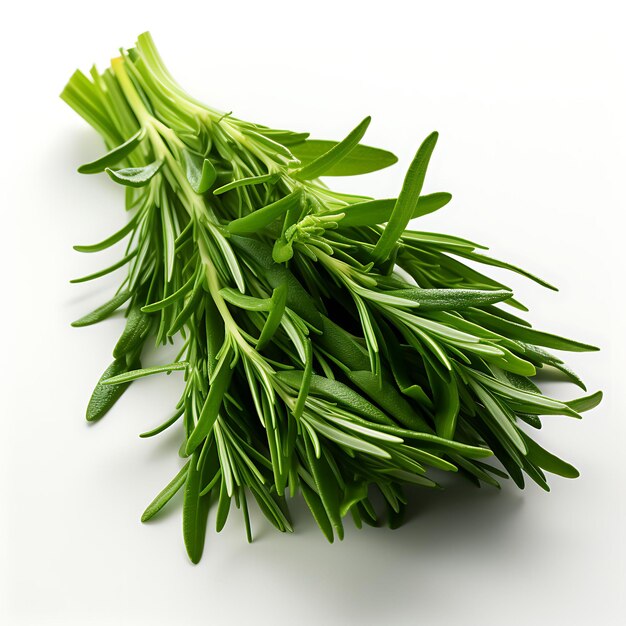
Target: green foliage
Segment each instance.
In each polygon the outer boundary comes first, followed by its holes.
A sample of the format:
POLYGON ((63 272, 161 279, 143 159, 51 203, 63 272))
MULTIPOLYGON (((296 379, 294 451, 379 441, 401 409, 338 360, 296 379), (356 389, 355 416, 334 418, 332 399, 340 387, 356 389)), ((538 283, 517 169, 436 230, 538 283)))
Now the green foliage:
POLYGON ((600 393, 565 402, 544 396, 532 379, 539 368, 552 368, 583 389, 582 380, 546 348, 577 351, 594 350, 593 346, 536 330, 509 309, 526 310, 507 287, 476 269, 482 265, 503 268, 552 287, 526 271, 484 255, 484 247, 459 237, 408 229, 409 221, 446 206, 452 197, 444 192, 421 194, 438 134, 430 134, 417 153, 397 199, 377 199, 333 192, 318 177, 364 174, 395 163, 392 153, 360 144, 371 119, 366 118, 341 142, 308 139, 308 134, 272 129, 238 120, 197 102, 182 91, 165 69, 149 35, 144 33, 131 51, 122 53, 103 74, 75 72, 61 96, 103 136, 108 154, 80 168, 81 173, 105 172, 126 189, 127 225, 103 241, 75 249, 91 254, 129 238, 120 262, 74 282, 91 280, 123 267, 127 273, 113 299, 72 324, 77 327, 97 323, 125 306, 126 326, 113 351, 115 359, 97 384, 87 410, 87 420, 97 420, 109 410, 132 381, 151 374, 183 372, 184 386, 171 418, 141 436, 148 439, 170 428, 180 428, 185 465, 146 509, 143 521, 157 514, 180 488, 183 492, 183 536, 190 559, 197 563, 203 551, 209 509, 214 505, 217 531, 224 527, 233 503, 242 510, 248 538, 252 539, 247 505, 254 500, 269 522, 282 532, 292 531, 286 500, 300 491, 327 540, 344 537, 344 518, 350 514, 356 525, 380 523, 369 496, 374 489, 383 495, 390 527, 400 525, 405 508, 404 486, 435 487, 431 468, 464 475, 475 482, 498 486, 497 477, 510 477, 522 487, 525 474, 547 490, 544 471, 575 478, 578 471, 534 442, 526 428, 540 427, 543 414, 576 417, 600 402, 600 393), (145 343, 165 344, 180 337, 181 353, 173 363, 142 368, 139 360, 145 343))

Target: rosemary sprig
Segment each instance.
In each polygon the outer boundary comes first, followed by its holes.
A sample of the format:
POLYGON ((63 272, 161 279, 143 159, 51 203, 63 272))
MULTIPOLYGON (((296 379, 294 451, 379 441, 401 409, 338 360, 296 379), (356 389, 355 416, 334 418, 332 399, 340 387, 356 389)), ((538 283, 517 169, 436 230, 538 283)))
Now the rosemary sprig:
POLYGON ((421 194, 437 134, 430 135, 418 150, 397 199, 376 199, 332 192, 319 177, 367 173, 395 163, 392 153, 360 144, 371 119, 367 118, 340 142, 308 140, 308 134, 267 128, 220 113, 188 96, 171 78, 148 34, 142 34, 135 48, 123 52, 104 72, 74 73, 61 97, 101 134, 110 152, 78 170, 87 174, 104 172, 126 189, 127 226, 98 244, 75 247, 80 252, 96 252, 126 240, 124 257, 111 267, 76 281, 91 280, 125 265, 128 273, 112 299, 73 324, 82 326, 99 322, 125 305, 126 326, 113 352, 114 360, 96 386, 87 411, 87 420, 101 419, 133 379, 182 369, 185 380, 184 391, 167 422, 140 436, 148 438, 175 426, 182 429, 184 466, 142 514, 143 522, 159 512, 179 489, 184 488, 183 533, 190 560, 200 560, 210 504, 216 502, 216 529, 224 528, 232 499, 243 512, 249 540, 248 496, 252 496, 269 521, 280 531, 292 531, 285 498, 301 492, 328 541, 343 537, 343 518, 350 513, 356 525, 380 520, 370 500, 372 488, 382 493, 392 527, 400 523, 405 504, 404 485, 436 486, 430 468, 459 473, 475 482, 498 486, 497 478, 508 474, 481 459, 495 455, 517 485, 524 487, 524 473, 547 490, 545 471, 573 478, 577 470, 534 443, 524 426, 541 427, 540 415, 576 416, 600 402, 600 392, 567 403, 544 396, 532 380, 538 368, 553 367, 584 390, 581 379, 544 348, 580 351, 596 349, 592 346, 536 330, 508 309, 526 310, 507 287, 465 264, 465 260, 515 271, 543 285, 550 285, 518 268, 484 255, 484 247, 456 236, 407 230, 410 220, 445 206, 452 198, 447 193, 421 194), (176 339, 181 341, 179 361, 142 369, 140 357, 147 340, 163 345, 176 339))

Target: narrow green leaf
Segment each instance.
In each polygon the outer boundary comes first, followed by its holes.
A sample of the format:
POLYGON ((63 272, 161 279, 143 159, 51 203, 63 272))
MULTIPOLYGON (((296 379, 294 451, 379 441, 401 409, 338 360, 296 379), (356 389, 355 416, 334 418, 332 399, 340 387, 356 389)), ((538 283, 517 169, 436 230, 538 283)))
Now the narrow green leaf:
POLYGON ((187 462, 170 482, 154 499, 145 510, 141 517, 141 522, 146 522, 156 515, 171 499, 176 494, 186 481, 189 468, 190 461, 187 462))
POLYGON ((373 251, 373 258, 379 263, 384 262, 390 255, 394 246, 406 228, 414 213, 417 209, 418 201, 424 181, 430 159, 438 138, 438 133, 434 132, 424 140, 408 170, 403 186, 389 221, 373 251))
POLYGON ((199 452, 195 451, 191 459, 186 477, 183 504, 183 536, 186 549, 190 559, 194 564, 198 563, 202 555, 204 545, 210 495, 200 497, 202 469, 198 469, 199 452))
POLYGON ((185 370, 189 364, 185 361, 159 366, 157 366, 133 370, 114 376, 103 382, 104 385, 117 385, 121 383, 131 382, 139 378, 158 373, 185 370))
POLYGON ((210 384, 209 391, 199 416, 198 421, 187 442, 186 449, 186 453, 189 454, 203 441, 210 431, 218 417, 225 393, 232 377, 232 370, 230 367, 230 350, 223 355, 216 370, 215 375, 210 384))
MULTIPOLYGON (((314 374, 311 374, 309 393, 326 398, 343 406, 375 423, 392 425, 393 423, 383 412, 355 391, 343 383, 314 374)), ((289 370, 275 373, 275 377, 284 382, 294 389, 299 389, 305 384, 305 373, 299 370, 289 370)))
POLYGON ((231 501, 231 497, 228 493, 226 483, 223 477, 223 472, 222 474, 222 479, 220 485, 220 489, 216 517, 216 531, 221 533, 226 523, 230 509, 231 501))
POLYGON ((570 401, 565 402, 566 405, 577 413, 588 411, 599 405, 603 397, 603 391, 598 391, 592 394, 570 401))
POLYGON ((385 340, 382 344, 383 349, 397 386, 401 392, 419 403, 419 404, 432 411, 434 407, 431 399, 420 384, 415 381, 413 369, 404 357, 404 353, 400 346, 396 343, 395 338, 387 329, 384 334, 385 340))
POLYGON ((245 216, 232 221, 225 227, 230 233, 240 235, 254 233, 267 226, 287 211, 300 203, 302 190, 298 188, 288 195, 273 203, 265 206, 252 212, 245 216))
POLYGON ((219 354, 224 343, 225 333, 224 321, 212 298, 207 298, 205 302, 205 328, 207 344, 207 367, 209 379, 213 378, 219 362, 219 354))
MULTIPOLYGON (((397 162, 397 157, 389 151, 364 145, 358 143, 349 153, 326 169, 322 175, 327 176, 350 176, 370 173, 391 166, 397 162)), ((290 146, 291 151, 295 157, 299 159, 302 167, 307 166, 337 146, 339 142, 323 140, 308 140, 303 142, 290 146)))
MULTIPOLYGON (((348 135, 345 139, 338 143, 333 145, 326 151, 293 173, 293 177, 299 180, 311 180, 327 174, 334 167, 341 163, 356 147, 364 135, 371 121, 371 117, 368 116, 352 131, 348 135)), ((295 149, 297 150, 304 144, 300 144, 295 149)), ((305 142, 305 145, 310 142, 305 142)))
POLYGON ((437 434, 443 438, 452 439, 454 435, 456 426, 457 419, 460 409, 460 401, 456 377, 453 375, 449 381, 444 381, 434 372, 429 369, 429 378, 433 392, 435 408, 435 422, 437 434))
POLYGON ((126 255, 119 261, 109 267, 89 275, 82 277, 70 280, 71 285, 90 281, 106 275, 122 267, 137 255, 137 248, 126 255))
POLYGON ((539 416, 517 412, 516 414, 519 418, 519 419, 528 424, 532 427, 538 429, 542 429, 542 424, 541 420, 539 416))
POLYGON ((318 459, 316 458, 312 444, 306 436, 305 443, 306 456, 310 473, 314 480, 317 491, 329 519, 336 532, 339 539, 343 539, 344 531, 340 513, 340 505, 339 486, 331 468, 323 452, 318 459))
POLYGON ((245 489, 242 485, 238 490, 243 515, 246 532, 247 542, 251 544, 253 539, 252 534, 247 501, 245 494, 245 489))
POLYGON ((231 236, 229 240, 232 244, 254 268, 263 273, 265 279, 272 288, 280 287, 283 283, 287 285, 287 306, 312 326, 321 330, 323 321, 318 309, 319 305, 318 301, 310 295, 290 270, 283 265, 278 264, 273 261, 271 248, 262 242, 250 237, 231 236))
POLYGON ((175 412, 173 416, 158 426, 153 429, 144 432, 139 435, 140 438, 149 438, 155 436, 159 434, 168 428, 172 425, 182 416, 184 412, 184 408, 180 408, 175 412))
POLYGON ((408 428, 424 432, 433 432, 421 416, 397 390, 393 384, 386 380, 381 381, 370 371, 354 371, 347 374, 351 381, 372 399, 388 414, 395 418, 399 423, 408 428))
POLYGON ((129 314, 125 328, 113 351, 114 358, 120 358, 124 355, 134 350, 142 343, 149 332, 152 324, 151 318, 147 315, 141 312, 140 308, 132 307, 129 314))
POLYGON ((524 342, 520 342, 524 350, 524 357, 537 365, 548 365, 562 372, 566 378, 575 384, 584 391, 588 390, 579 376, 560 359, 546 351, 538 347, 524 342))
POLYGON ((136 228, 142 213, 141 211, 137 211, 133 217, 118 231, 104 240, 95 244, 87 245, 77 245, 73 246, 73 249, 82 253, 92 253, 104 250, 110 247, 121 240, 132 231, 136 228))
POLYGON ((262 331, 257 342, 257 350, 261 352, 267 345, 280 325, 280 323, 284 313, 287 300, 287 294, 288 288, 286 284, 282 284, 274 289, 271 299, 271 307, 262 331))
POLYGON ((83 165, 78 168, 78 173, 89 174, 100 173, 106 169, 117 164, 135 150, 145 136, 145 128, 138 131, 126 141, 95 161, 90 162, 83 165))
POLYGON ((479 381, 481 385, 490 389, 499 396, 524 405, 525 407, 536 409, 536 411, 527 411, 539 414, 559 414, 568 415, 574 417, 579 417, 576 411, 573 410, 565 403, 552 399, 541 394, 523 390, 517 387, 508 384, 485 375, 476 371, 466 370, 470 372, 472 377, 479 381))
POLYGON ((479 384, 470 379, 470 384, 476 395, 480 401, 502 431, 510 441, 522 454, 526 454, 527 450, 519 430, 502 408, 502 406, 490 393, 479 384))
POLYGON ((380 431, 370 427, 366 427, 358 423, 356 423, 346 418, 333 415, 332 408, 326 413, 324 414, 324 418, 345 429, 358 433, 367 437, 381 441, 395 443, 402 443, 403 439, 391 434, 380 431))
POLYGON ((312 344, 310 340, 305 340, 305 368, 303 372, 296 403, 293 412, 294 417, 299 420, 302 415, 311 385, 313 364, 313 355, 312 344))
POLYGON ((202 281, 196 278, 193 288, 190 295, 182 309, 172 323, 167 332, 168 336, 174 336, 197 311, 198 305, 202 298, 204 292, 202 286, 202 281))
POLYGON ((554 291, 558 291, 559 289, 546 281, 527 271, 514 265, 489 257, 483 254, 479 254, 474 252, 469 253, 464 251, 458 251, 459 255, 480 263, 508 270, 523 276, 545 287, 554 291))
POLYGON ((300 482, 300 487, 305 500, 316 522, 324 535, 330 543, 334 543, 334 535, 331 523, 321 500, 319 496, 303 481, 300 482))
POLYGON ((386 294, 414 301, 419 304, 419 311, 447 311, 462 310, 473 307, 479 307, 507 300, 513 296, 512 292, 504 290, 452 289, 424 289, 416 287, 386 291, 386 294))
POLYGON ((237 290, 227 287, 220 290, 220 293, 227 302, 239 308, 250 311, 265 312, 271 310, 272 306, 272 302, 271 298, 258 298, 243 294, 237 290))
POLYGON ((546 481, 546 478, 544 473, 540 467, 534 463, 530 461, 527 456, 522 459, 522 468, 534 482, 547 492, 549 492, 550 488, 546 481))
POLYGON ((387 523, 390 529, 394 530, 400 528, 404 524, 406 515, 406 506, 404 503, 400 503, 399 511, 395 511, 387 502, 387 523))
POLYGON ((159 301, 144 306, 140 309, 144 313, 151 313, 156 312, 165 308, 184 297, 192 288, 196 278, 195 276, 191 276, 177 291, 159 301))
POLYGON ((307 415, 306 420, 315 430, 326 438, 340 445, 361 453, 381 458, 390 459, 390 454, 384 449, 356 436, 344 432, 318 419, 311 415, 307 415))
POLYGON ((257 132, 248 128, 242 130, 243 134, 254 139, 272 153, 276 155, 280 155, 286 159, 292 160, 293 156, 288 148, 265 135, 257 132))
POLYGON ((408 445, 401 446, 404 453, 405 453, 411 458, 421 463, 424 463, 445 471, 449 471, 456 472, 458 468, 453 464, 437 455, 431 453, 408 445))
POLYGON ((552 454, 546 450, 525 434, 522 434, 528 449, 527 457, 529 460, 548 472, 568 478, 577 478, 579 474, 578 470, 571 465, 552 454))
POLYGON ((274 173, 272 174, 267 174, 258 176, 248 177, 236 180, 222 186, 214 190, 213 194, 217 196, 241 187, 252 186, 260 184, 276 182, 279 178, 278 174, 274 173))
POLYGON ((476 309, 470 312, 470 318, 481 324, 487 328, 491 328, 507 337, 550 348, 567 351, 598 351, 597 347, 572 340, 548 333, 540 331, 506 320, 481 310, 476 309))
MULTIPOLYGON (((472 462, 458 455, 450 454, 450 458, 462 469, 476 477, 480 481, 482 481, 500 490, 501 487, 498 481, 485 471, 486 467, 490 467, 485 464, 479 465, 479 462, 472 462)), ((508 475, 503 472, 501 472, 503 478, 508 478, 508 475)), ((494 470, 496 468, 489 468, 490 470, 494 470)), ((499 469, 494 471, 499 472, 499 469)))
POLYGON ((127 291, 122 291, 116 295, 110 300, 93 311, 77 320, 72 322, 71 326, 76 327, 83 327, 97 323, 107 318, 111 315, 123 304, 129 299, 132 294, 127 291))
POLYGON ((199 495, 202 496, 209 494, 213 489, 217 483, 217 482, 221 480, 222 472, 221 474, 221 469, 218 469, 214 476, 209 482, 202 490, 199 495))

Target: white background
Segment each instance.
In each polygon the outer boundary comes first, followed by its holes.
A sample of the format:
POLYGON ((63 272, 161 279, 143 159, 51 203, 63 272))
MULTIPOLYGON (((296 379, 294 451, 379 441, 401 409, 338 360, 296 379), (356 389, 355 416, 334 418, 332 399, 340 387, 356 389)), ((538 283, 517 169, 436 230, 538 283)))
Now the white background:
MULTIPOLYGON (((1 326, 3 336, 0 449, 0 623, 9 625, 348 624, 616 625, 625 623, 624 591, 624 419, 624 186, 626 159, 626 50, 619 2, 276 2, 134 2, 11 3, 4 8, 0 34, 1 94, 0 98, 1 326), (106 365, 122 323, 120 319, 77 331, 68 323, 111 295, 114 281, 72 287, 67 280, 105 265, 107 255, 78 255, 70 246, 99 240, 124 222, 121 194, 104 176, 80 177, 74 170, 103 151, 97 135, 56 97, 75 68, 101 65, 149 28, 173 73, 190 92, 245 119, 310 132, 321 138, 340 138, 368 113, 374 116, 367 141, 398 153, 397 167, 360 179, 333 181, 336 187, 389 197, 399 189, 406 166, 423 137, 435 128, 441 133, 425 188, 453 192, 453 204, 421 221, 420 228, 444 231, 488 243, 494 254, 535 271, 562 287, 557 295, 520 279, 509 280, 538 326, 600 345, 603 352, 569 357, 593 390, 604 388, 607 400, 580 422, 562 417, 547 418, 538 440, 576 465, 583 475, 577 481, 551 478, 552 494, 531 485, 522 493, 507 483, 501 493, 458 485, 443 493, 415 492, 410 523, 396 532, 380 529, 350 530, 343 544, 328 545, 298 503, 294 507, 296 534, 284 537, 253 516, 256 542, 247 546, 241 520, 234 515, 220 536, 209 530, 203 561, 194 568, 185 557, 180 528, 180 499, 148 527, 138 521, 143 508, 178 469, 175 433, 144 442, 136 435, 167 418, 181 381, 174 376, 136 383, 106 419, 89 428, 83 417, 92 386, 106 365)), ((577 392, 565 384, 549 383, 549 391, 568 399, 577 392)))

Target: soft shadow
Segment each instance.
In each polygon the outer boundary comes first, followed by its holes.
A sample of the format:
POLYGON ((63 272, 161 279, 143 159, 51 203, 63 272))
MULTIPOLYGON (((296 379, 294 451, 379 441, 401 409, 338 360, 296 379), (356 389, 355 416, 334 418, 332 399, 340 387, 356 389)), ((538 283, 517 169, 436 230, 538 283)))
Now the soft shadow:
POLYGON ((522 498, 519 493, 515 491, 515 485, 508 479, 498 479, 502 486, 501 489, 481 484, 480 488, 468 480, 464 480, 462 476, 454 474, 436 478, 442 489, 407 489, 406 493, 408 502, 405 517, 405 526, 415 523, 419 524, 423 514, 453 515, 459 511, 474 507, 474 508, 495 506, 500 507, 517 507, 522 505, 522 498))
MULTIPOLYGON (((415 606, 416 597, 431 602, 447 602, 450 585, 461 584, 464 576, 471 575, 475 563, 486 555, 504 554, 509 546, 517 544, 519 528, 513 521, 523 503, 523 496, 510 485, 501 490, 478 488, 457 480, 445 490, 414 489, 408 493, 409 515, 405 525, 395 530, 365 526, 360 530, 354 528, 349 518, 345 519, 346 533, 344 541, 328 544, 317 527, 301 497, 288 501, 296 533, 290 536, 275 532, 256 512, 252 515, 255 542, 249 547, 239 535, 226 549, 210 556, 208 569, 213 575, 217 572, 226 579, 236 577, 244 589, 247 584, 258 586, 260 595, 282 588, 289 588, 289 606, 294 610, 323 598, 324 617, 331 615, 335 623, 393 623, 394 609, 404 616, 407 605, 415 606)), ((229 520, 229 525, 240 527, 240 521, 229 520)))

